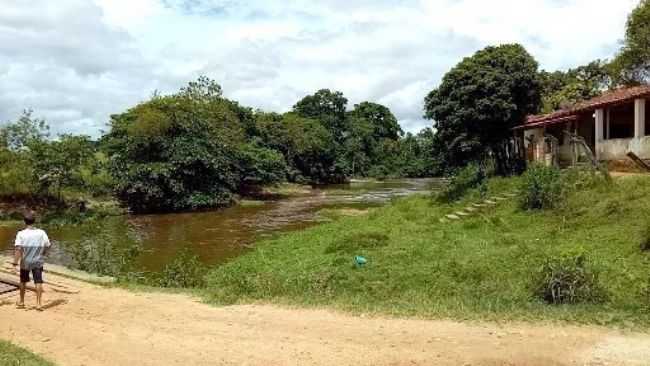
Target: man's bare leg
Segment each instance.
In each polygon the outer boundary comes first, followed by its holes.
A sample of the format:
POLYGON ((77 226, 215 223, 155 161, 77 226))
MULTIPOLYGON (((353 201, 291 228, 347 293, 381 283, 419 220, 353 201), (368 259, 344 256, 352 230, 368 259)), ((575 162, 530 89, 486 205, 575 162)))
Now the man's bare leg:
POLYGON ((36 284, 35 283, 36 292, 37 306, 37 310, 42 310, 42 301, 43 285, 40 283, 36 284))
POLYGON ((19 307, 24 307, 25 300, 26 284, 27 283, 21 282, 19 286, 20 292, 20 300, 18 304, 16 305, 19 307))

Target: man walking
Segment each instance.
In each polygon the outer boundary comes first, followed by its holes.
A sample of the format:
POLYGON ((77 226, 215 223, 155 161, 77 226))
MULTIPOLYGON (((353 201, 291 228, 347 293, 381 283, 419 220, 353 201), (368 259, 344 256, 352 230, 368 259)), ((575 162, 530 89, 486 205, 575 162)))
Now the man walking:
POLYGON ((24 213, 24 222, 27 227, 16 235, 15 248, 14 265, 20 273, 20 300, 16 307, 21 308, 25 307, 24 301, 26 288, 26 284, 30 281, 30 271, 32 273, 36 289, 37 310, 42 311, 43 273, 44 258, 51 245, 48 237, 45 231, 33 227, 35 220, 34 214, 30 212, 24 213))

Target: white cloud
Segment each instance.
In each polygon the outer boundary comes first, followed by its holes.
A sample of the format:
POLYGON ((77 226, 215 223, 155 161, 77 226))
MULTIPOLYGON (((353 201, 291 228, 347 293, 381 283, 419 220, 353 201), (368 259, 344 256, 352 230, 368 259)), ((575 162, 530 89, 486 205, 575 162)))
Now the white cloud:
POLYGON ((367 100, 383 103, 392 109, 406 130, 416 131, 430 123, 421 119, 423 98, 439 81, 442 75, 462 58, 489 44, 520 42, 548 69, 567 68, 598 58, 611 57, 623 32, 626 17, 638 0, 359 0, 297 1, 171 0, 0 0, 0 121, 14 119, 23 108, 34 108, 37 115, 49 120, 55 132, 77 132, 97 135, 111 113, 120 112, 149 96, 154 89, 169 93, 203 73, 221 83, 227 96, 253 107, 276 111, 286 111, 301 97, 320 88, 342 90, 352 104, 367 100))

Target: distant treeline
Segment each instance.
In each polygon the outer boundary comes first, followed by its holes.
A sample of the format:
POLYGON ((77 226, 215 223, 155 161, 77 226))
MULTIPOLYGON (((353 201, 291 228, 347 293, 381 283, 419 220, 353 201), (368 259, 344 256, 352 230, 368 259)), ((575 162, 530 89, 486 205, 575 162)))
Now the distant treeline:
POLYGON ((223 96, 221 88, 216 82, 205 77, 201 77, 174 94, 154 96, 123 113, 111 116, 109 131, 96 142, 85 136, 62 135, 57 139, 49 139, 49 129, 45 121, 33 118, 29 110, 15 122, 6 125, 0 129, 0 162, 1 170, 0 195, 6 198, 46 198, 61 202, 76 195, 114 195, 136 212, 200 209, 228 205, 237 194, 257 186, 287 181, 314 184, 346 182, 350 177, 421 177, 435 175, 438 171, 431 152, 432 130, 426 129, 417 135, 404 134, 395 117, 386 106, 365 101, 348 110, 347 100, 342 93, 323 89, 298 101, 290 112, 279 114, 253 110, 223 96))

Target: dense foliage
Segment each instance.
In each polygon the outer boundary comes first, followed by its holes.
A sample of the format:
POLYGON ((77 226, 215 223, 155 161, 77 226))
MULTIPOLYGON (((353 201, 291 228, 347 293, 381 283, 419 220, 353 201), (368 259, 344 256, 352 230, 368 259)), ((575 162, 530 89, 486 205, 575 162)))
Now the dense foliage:
POLYGON ((445 75, 440 86, 429 93, 425 100, 425 116, 433 120, 436 131, 437 148, 442 160, 450 167, 462 166, 472 161, 483 160, 491 156, 497 161, 501 172, 508 170, 510 157, 508 143, 512 127, 521 123, 528 114, 537 112, 540 104, 540 87, 537 75, 538 64, 523 47, 517 44, 488 47, 463 60, 445 75))
POLYGON ((17 121, 0 128, 0 178, 0 198, 11 199, 25 199, 33 201, 54 201, 62 203, 67 195, 76 200, 111 193, 113 180, 107 170, 107 157, 88 136, 61 135, 57 140, 49 139, 49 128, 43 120, 32 117, 32 111, 26 111, 17 121))
POLYGON ((6 199, 27 198, 34 200, 55 199, 63 205, 87 196, 114 195, 135 212, 189 210, 218 207, 229 204, 236 196, 252 187, 286 181, 315 184, 344 182, 351 177, 430 176, 437 173, 437 166, 431 157, 433 132, 428 129, 417 135, 404 135, 395 117, 384 105, 363 101, 348 111, 347 99, 341 93, 323 89, 298 101, 292 111, 282 114, 254 111, 224 97, 220 86, 212 80, 201 76, 176 93, 169 95, 154 94, 150 99, 122 113, 111 116, 109 131, 96 142, 85 136, 62 135, 51 139, 46 121, 34 118, 28 110, 20 119, 0 127, 0 164, 3 168, 0 184, 0 195, 6 199))
POLYGON ((615 82, 619 84, 630 84, 647 83, 650 79, 650 1, 646 0, 641 0, 639 4, 628 17, 625 36, 623 45, 617 56, 612 63, 611 68, 615 82))
POLYGON ((540 72, 540 78, 542 98, 542 113, 549 113, 569 106, 581 101, 597 96, 611 84, 611 80, 608 65, 605 61, 597 60, 585 65, 565 71, 548 72, 544 71, 540 72))

